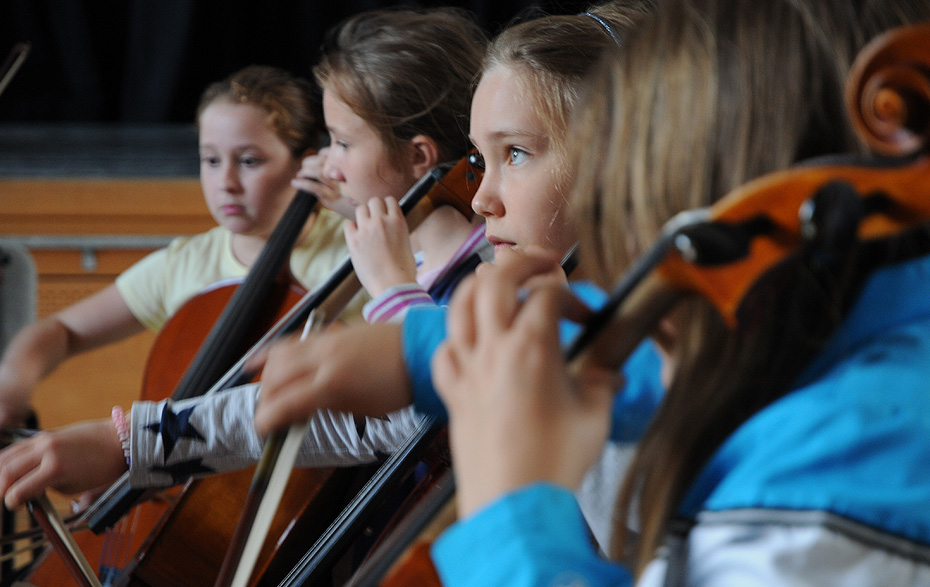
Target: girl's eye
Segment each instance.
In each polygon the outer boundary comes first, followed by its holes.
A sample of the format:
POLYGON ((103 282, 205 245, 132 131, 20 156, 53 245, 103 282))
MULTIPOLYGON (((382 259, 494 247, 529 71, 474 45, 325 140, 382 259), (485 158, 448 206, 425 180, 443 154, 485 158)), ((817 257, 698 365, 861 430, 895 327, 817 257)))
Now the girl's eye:
POLYGON ((485 161, 481 153, 475 150, 468 154, 468 162, 474 167, 479 170, 484 170, 486 166, 485 161))
POLYGON ((340 139, 335 136, 330 131, 329 136, 331 148, 347 149, 349 146, 345 141, 340 139))
POLYGON ((515 147, 509 148, 509 159, 511 165, 518 165, 526 161, 529 156, 527 152, 522 149, 515 147))
POLYGON ((216 167, 219 163, 219 158, 211 156, 202 156, 200 160, 202 165, 206 165, 212 167, 216 167))
POLYGON ((260 164, 262 160, 257 157, 253 156, 244 156, 239 159, 241 165, 247 167, 254 167, 260 164))

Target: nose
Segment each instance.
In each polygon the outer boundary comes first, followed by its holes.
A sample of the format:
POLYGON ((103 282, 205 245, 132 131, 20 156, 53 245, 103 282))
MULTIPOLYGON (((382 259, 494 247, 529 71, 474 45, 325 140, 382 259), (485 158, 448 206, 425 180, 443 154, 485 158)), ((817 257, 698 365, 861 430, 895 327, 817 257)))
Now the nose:
POLYGON ((496 181, 492 174, 485 172, 478 189, 473 198, 471 206, 475 213, 485 218, 500 217, 504 215, 505 209, 502 201, 499 195, 499 190, 496 185, 496 181))
POLYGON ((345 178, 340 169, 332 154, 329 154, 325 159, 322 170, 324 177, 340 182, 345 182, 345 178))
POLYGON ((234 193, 240 191, 241 187, 240 179, 237 167, 235 165, 229 164, 223 169, 222 176, 222 180, 223 190, 234 193))

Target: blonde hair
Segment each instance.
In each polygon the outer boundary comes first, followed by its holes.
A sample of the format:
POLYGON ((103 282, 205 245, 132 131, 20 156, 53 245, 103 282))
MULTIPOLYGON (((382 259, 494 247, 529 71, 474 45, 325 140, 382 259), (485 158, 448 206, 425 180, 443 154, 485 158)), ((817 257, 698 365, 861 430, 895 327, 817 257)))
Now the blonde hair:
POLYGON ((214 102, 225 101, 234 104, 257 106, 266 113, 266 123, 288 147, 295 158, 300 158, 307 149, 318 149, 321 145, 324 129, 321 107, 318 92, 309 81, 295 76, 284 70, 271 66, 253 65, 245 68, 218 82, 212 84, 203 92, 197 110, 196 119, 199 124, 203 111, 214 102))
MULTIPOLYGON (((813 156, 859 150, 841 103, 843 84, 852 58, 864 42, 879 30, 928 15, 929 9, 891 0, 662 0, 653 18, 646 18, 599 67, 591 79, 571 140, 577 154, 573 212, 583 229, 582 258, 590 273, 610 284, 653 239, 661 225, 679 210, 706 206, 748 180, 813 156)), ((750 416, 785 393, 809 360, 820 350, 854 299, 865 273, 861 247, 823 268, 802 255, 779 268, 750 294, 739 328, 729 330, 706 300, 691 298, 676 310, 681 332, 675 348, 680 350, 675 377, 635 456, 620 496, 613 556, 634 561, 640 571, 652 557, 683 498, 703 466, 729 435, 750 416), (627 551, 627 523, 635 506, 641 540, 627 551)))
POLYGON ((452 9, 417 10, 392 10, 384 9, 353 16, 328 33, 321 62, 313 70, 320 87, 333 92, 358 116, 374 127, 397 163, 400 155, 398 145, 418 135, 430 137, 438 144, 441 161, 462 158, 468 151, 467 129, 473 82, 486 46, 486 37, 473 20, 463 11, 452 9))
POLYGON ((579 93, 582 83, 606 49, 616 46, 633 24, 649 11, 652 2, 648 0, 615 1, 592 7, 584 14, 546 16, 508 27, 493 40, 484 59, 481 70, 485 73, 500 67, 515 71, 525 85, 525 96, 546 126, 547 134, 554 140, 564 164, 567 157, 566 134, 571 114, 579 102, 579 93))

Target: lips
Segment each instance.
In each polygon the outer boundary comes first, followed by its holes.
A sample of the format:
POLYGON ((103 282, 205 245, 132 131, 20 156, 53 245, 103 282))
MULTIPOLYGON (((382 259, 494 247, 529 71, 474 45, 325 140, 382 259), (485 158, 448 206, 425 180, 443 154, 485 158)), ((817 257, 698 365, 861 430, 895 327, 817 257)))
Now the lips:
POLYGON ((242 214, 244 211, 244 207, 240 205, 234 204, 226 204, 219 207, 222 213, 227 216, 233 216, 242 214))
POLYGON ((486 239, 494 246, 495 250, 503 249, 508 248, 514 248, 517 244, 511 241, 507 241, 492 235, 487 235, 486 239))

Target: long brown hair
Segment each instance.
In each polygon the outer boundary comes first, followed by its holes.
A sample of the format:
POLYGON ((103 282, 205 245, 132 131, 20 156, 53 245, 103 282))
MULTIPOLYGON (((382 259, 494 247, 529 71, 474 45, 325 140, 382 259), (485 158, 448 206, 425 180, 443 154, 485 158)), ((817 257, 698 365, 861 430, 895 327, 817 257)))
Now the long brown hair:
MULTIPOLYGON (((583 257, 590 275, 601 275, 605 284, 614 280, 656 235, 661 224, 680 210, 706 206, 748 180, 812 156, 860 150, 848 124, 840 97, 850 62, 861 45, 877 31, 927 15, 928 9, 890 0, 666 0, 630 35, 622 48, 604 61, 589 85, 584 108, 580 108, 572 144, 578 145, 573 211, 584 226, 583 257)), ((827 262, 803 254, 778 269, 752 292, 739 327, 730 331, 704 299, 688 299, 675 310, 680 332, 676 345, 677 370, 665 398, 638 449, 620 495, 613 555, 633 561, 639 570, 653 557, 670 521, 701 468, 727 437, 751 415, 783 395, 831 334, 855 296, 864 274, 863 250, 854 249, 827 262), (630 517, 636 518, 641 536, 635 549, 626 550, 630 517)))
POLYGON ((402 10, 386 9, 362 13, 349 18, 328 33, 320 63, 313 70, 320 87, 331 91, 357 115, 374 127, 392 155, 399 159, 399 144, 418 135, 430 137, 438 144, 441 160, 448 161, 463 157, 468 151, 467 128, 473 83, 486 48, 486 37, 474 21, 463 11, 449 8, 428 10, 402 10))

